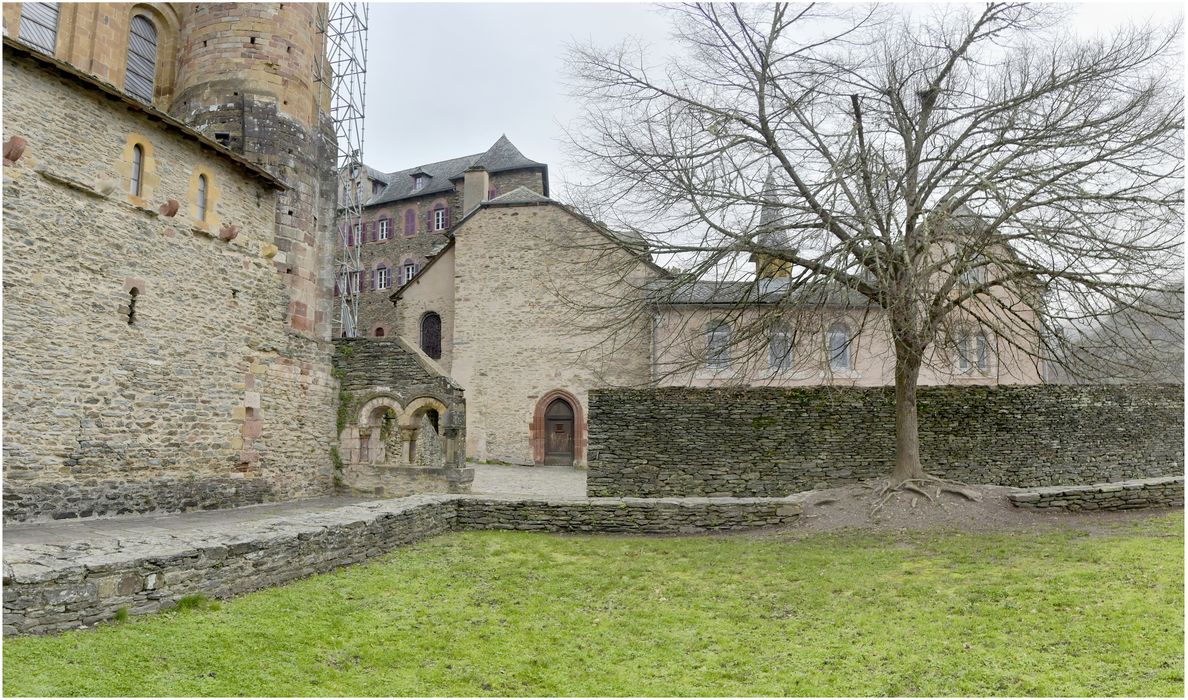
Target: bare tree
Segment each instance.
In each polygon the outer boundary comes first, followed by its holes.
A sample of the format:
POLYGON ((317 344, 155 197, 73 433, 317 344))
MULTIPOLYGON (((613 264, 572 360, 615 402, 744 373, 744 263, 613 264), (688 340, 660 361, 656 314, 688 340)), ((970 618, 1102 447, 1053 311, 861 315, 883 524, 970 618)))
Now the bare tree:
POLYGON ((776 326, 800 335, 818 334, 828 313, 845 313, 886 332, 894 356, 897 450, 891 485, 929 478, 920 464, 916 395, 921 367, 954 349, 968 360, 967 327, 1037 364, 1062 361, 1057 344, 1100 315, 1133 306, 1147 293, 1182 277, 1183 168, 1180 24, 1123 28, 1104 38, 1082 39, 1065 30, 1063 11, 1027 4, 996 4, 935 7, 885 7, 694 4, 673 8, 678 55, 656 67, 640 45, 572 47, 568 68, 586 116, 571 133, 571 151, 592 178, 569 192, 580 211, 643 237, 655 259, 682 266, 679 272, 641 284, 638 296, 622 295, 621 322, 693 296, 728 310, 742 330, 728 340, 741 353, 751 353, 776 326), (739 272, 748 258, 759 263, 758 277, 739 272))

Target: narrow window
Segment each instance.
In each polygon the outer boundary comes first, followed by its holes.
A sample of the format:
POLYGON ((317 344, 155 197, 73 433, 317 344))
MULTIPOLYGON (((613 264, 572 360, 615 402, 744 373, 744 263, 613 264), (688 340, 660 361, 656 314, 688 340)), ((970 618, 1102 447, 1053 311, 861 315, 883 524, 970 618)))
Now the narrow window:
POLYGON ((200 221, 206 221, 207 205, 207 179, 204 174, 200 174, 198 179, 197 192, 197 211, 196 218, 200 221))
POLYGON ((380 265, 376 270, 376 285, 378 289, 386 289, 390 288, 391 282, 391 270, 385 265, 380 265))
POLYGON ((730 367, 730 356, 729 352, 731 340, 731 333, 729 325, 724 322, 713 322, 707 326, 706 335, 707 350, 706 355, 706 368, 712 370, 722 370, 730 367))
POLYGON ((769 341, 769 368, 777 372, 786 372, 792 368, 792 335, 785 327, 777 327, 772 331, 769 341))
POLYGON ((413 236, 416 231, 416 218, 415 209, 410 208, 405 211, 405 217, 404 236, 413 236))
POLYGON ((418 191, 422 190, 425 186, 426 182, 426 178, 422 175, 415 175, 414 178, 414 191, 418 191))
POLYGON ((429 357, 435 359, 440 359, 441 355, 441 319, 439 315, 434 312, 429 312, 422 318, 421 325, 421 349, 429 357))
POLYGON ((374 337, 385 337, 386 333, 385 329, 382 327, 377 327, 374 332, 374 337))
POLYGON ((434 209, 433 220, 433 231, 441 231, 446 229, 446 210, 443 208, 434 209))
POLYGON ((151 21, 142 15, 135 15, 131 21, 129 34, 125 83, 125 91, 130 95, 144 102, 152 102, 157 54, 157 30, 151 21))
POLYGON ((59 3, 31 2, 21 3, 21 13, 19 23, 19 39, 34 48, 52 56, 55 50, 56 38, 59 9, 59 3))
POLYGON ((141 186, 143 174, 143 147, 139 144, 135 144, 133 148, 132 157, 132 167, 129 193, 134 196, 141 197, 141 186))
POLYGON ((379 222, 379 231, 378 238, 382 241, 390 239, 390 220, 386 219, 381 219, 379 222))
POLYGON ((349 243, 351 246, 355 245, 356 241, 361 244, 362 243, 361 230, 361 224, 357 223, 352 226, 352 236, 349 243))
POLYGON ((350 271, 349 293, 356 295, 360 293, 361 271, 350 271))
POLYGON ((403 266, 403 284, 407 284, 416 273, 416 266, 414 262, 406 260, 403 266))
POLYGON ((847 371, 851 368, 850 345, 851 340, 849 328, 845 324, 837 323, 830 327, 827 333, 827 343, 828 363, 831 371, 847 371))

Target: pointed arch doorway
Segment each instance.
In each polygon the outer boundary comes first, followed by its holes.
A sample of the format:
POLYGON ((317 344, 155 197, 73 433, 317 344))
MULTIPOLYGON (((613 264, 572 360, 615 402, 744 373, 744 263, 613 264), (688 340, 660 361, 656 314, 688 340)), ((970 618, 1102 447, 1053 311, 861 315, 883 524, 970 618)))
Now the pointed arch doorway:
POLYGON ((547 394, 537 402, 531 427, 531 436, 533 459, 536 464, 552 466, 571 466, 582 464, 584 459, 585 428, 580 404, 568 391, 556 390, 547 394))

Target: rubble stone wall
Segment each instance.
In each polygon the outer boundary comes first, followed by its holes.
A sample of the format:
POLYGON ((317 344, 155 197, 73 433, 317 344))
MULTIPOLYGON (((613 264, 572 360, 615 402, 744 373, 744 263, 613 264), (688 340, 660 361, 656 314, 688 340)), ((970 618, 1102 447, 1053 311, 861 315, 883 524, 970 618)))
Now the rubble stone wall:
POLYGON ((333 443, 336 382, 331 374, 331 345, 287 324, 290 291, 285 272, 276 270, 275 185, 186 131, 135 109, 80 79, 6 46, 4 61, 4 139, 19 136, 28 143, 20 159, 4 164, 4 520, 8 522, 225 507, 328 493, 332 486, 330 450, 333 443), (209 178, 207 219, 199 220, 193 187, 200 172, 209 178), (131 155, 138 144, 143 152, 143 174, 139 197, 130 192, 131 155), (239 227, 236 236, 223 241, 217 221, 239 227), (172 217, 160 209, 171 199, 179 205, 172 217))

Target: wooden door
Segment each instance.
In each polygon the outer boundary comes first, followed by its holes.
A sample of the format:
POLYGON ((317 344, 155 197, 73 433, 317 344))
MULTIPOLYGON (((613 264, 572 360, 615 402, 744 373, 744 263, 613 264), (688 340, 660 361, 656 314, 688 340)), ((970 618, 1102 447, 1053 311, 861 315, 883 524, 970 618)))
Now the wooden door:
POLYGON ((557 465, 572 466, 574 459, 574 412, 572 408, 565 400, 558 398, 549 404, 545 413, 545 446, 544 465, 557 465))

